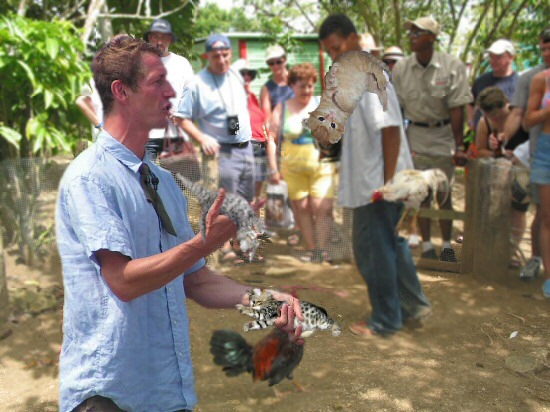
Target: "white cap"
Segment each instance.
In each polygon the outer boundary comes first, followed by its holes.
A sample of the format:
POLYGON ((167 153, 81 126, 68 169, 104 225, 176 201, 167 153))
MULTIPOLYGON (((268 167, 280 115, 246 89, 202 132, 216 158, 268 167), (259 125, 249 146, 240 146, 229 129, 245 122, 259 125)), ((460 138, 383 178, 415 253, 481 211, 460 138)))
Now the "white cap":
POLYGON ((281 58, 287 55, 285 51, 281 46, 277 45, 273 45, 273 46, 268 47, 266 55, 266 61, 273 59, 281 58))
POLYGON ((490 47, 486 50, 486 53, 489 53, 499 55, 503 54, 507 52, 514 57, 516 53, 514 45, 508 40, 503 39, 499 39, 492 43, 490 47))

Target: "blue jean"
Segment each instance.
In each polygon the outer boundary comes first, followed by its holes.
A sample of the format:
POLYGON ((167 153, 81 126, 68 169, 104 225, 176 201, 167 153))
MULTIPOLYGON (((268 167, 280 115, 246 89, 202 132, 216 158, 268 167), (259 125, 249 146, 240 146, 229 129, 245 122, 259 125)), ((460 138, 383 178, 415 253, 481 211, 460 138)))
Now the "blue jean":
POLYGON ((416 317, 424 307, 430 307, 430 303, 423 292, 407 241, 402 237, 397 235, 396 228, 403 209, 403 205, 384 201, 380 201, 353 209, 353 230, 352 237, 354 254, 357 266, 367 285, 372 309, 371 319, 366 323, 373 331, 382 335, 389 335, 401 329, 405 320, 416 317))

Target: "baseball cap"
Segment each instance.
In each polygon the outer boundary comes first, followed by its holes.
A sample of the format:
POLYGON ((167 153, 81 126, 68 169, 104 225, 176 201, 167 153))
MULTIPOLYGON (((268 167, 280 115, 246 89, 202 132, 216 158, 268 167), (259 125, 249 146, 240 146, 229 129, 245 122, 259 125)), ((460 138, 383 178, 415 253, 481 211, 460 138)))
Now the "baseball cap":
POLYGON ((149 36, 151 32, 166 33, 171 34, 173 42, 176 42, 178 38, 173 32, 170 22, 164 19, 156 19, 152 24, 149 30, 145 32, 144 37, 145 41, 149 42, 149 36))
POLYGON ((226 36, 222 34, 211 34, 207 39, 205 44, 206 52, 209 52, 213 50, 223 50, 230 49, 232 46, 230 39, 226 36), (223 44, 221 45, 213 46, 219 42, 223 44))
POLYGON ((404 25, 405 29, 409 30, 415 26, 419 28, 430 32, 437 36, 440 34, 440 26, 438 22, 433 18, 428 16, 429 17, 421 17, 413 21, 407 21, 404 25))
POLYGON ((486 50, 486 53, 490 53, 498 55, 505 54, 503 53, 507 52, 513 56, 516 54, 515 48, 513 44, 508 40, 503 39, 499 39, 492 43, 490 47, 486 50))
POLYGON ((267 48, 266 57, 265 61, 267 61, 273 59, 281 58, 287 55, 286 54, 285 50, 280 46, 278 45, 274 45, 267 48))

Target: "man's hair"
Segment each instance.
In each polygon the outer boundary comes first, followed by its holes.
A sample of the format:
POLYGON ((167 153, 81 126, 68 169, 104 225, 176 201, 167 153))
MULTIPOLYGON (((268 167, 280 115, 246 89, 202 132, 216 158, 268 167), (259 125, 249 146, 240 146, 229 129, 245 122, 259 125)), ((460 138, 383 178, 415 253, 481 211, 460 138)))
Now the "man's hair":
POLYGON ((135 92, 139 83, 143 78, 145 73, 141 57, 143 53, 150 53, 161 56, 161 50, 148 43, 142 39, 137 39, 132 36, 125 34, 118 34, 109 40, 95 55, 92 64, 92 69, 95 85, 102 102, 104 114, 108 114, 112 109, 114 98, 111 89, 112 81, 119 80, 135 92))
POLYGON ((548 26, 540 33, 539 38, 541 41, 541 42, 545 43, 550 42, 550 26, 548 26))
POLYGON ((319 29, 319 38, 321 41, 324 40, 330 36, 335 33, 340 35, 346 39, 351 33, 357 33, 357 30, 354 24, 349 17, 343 14, 336 14, 329 16, 324 20, 319 29))
POLYGON ((477 102, 478 107, 484 112, 488 113, 496 109, 500 109, 505 107, 509 100, 503 90, 495 86, 486 88, 482 91, 478 97, 477 102))
POLYGON ((310 63, 304 63, 293 66, 290 70, 288 77, 288 84, 294 84, 302 80, 306 80, 313 79, 314 83, 318 81, 318 72, 316 68, 310 63))

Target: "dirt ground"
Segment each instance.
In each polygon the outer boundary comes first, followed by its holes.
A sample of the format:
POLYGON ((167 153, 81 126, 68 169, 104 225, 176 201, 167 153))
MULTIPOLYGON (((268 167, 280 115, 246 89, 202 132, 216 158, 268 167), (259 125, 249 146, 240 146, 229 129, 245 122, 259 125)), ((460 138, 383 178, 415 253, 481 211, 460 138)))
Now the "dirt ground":
MULTIPOLYGON (((286 395, 278 398, 273 389, 263 382, 253 382, 249 374, 228 379, 213 362, 209 350, 209 339, 214 329, 227 328, 240 331, 246 319, 235 310, 207 310, 190 302, 191 336, 200 412, 221 411, 463 411, 550 411, 550 303, 542 298, 539 279, 531 284, 518 281, 518 269, 502 273, 498 281, 487 281, 482 274, 476 276, 420 270, 420 275, 427 295, 433 304, 434 314, 422 330, 402 331, 390 338, 359 339, 346 329, 351 322, 367 318, 369 310, 366 286, 352 264, 328 265, 304 264, 297 259, 280 237, 270 247, 266 264, 223 268, 223 273, 240 281, 260 286, 269 286, 297 293, 300 298, 322 305, 345 327, 339 338, 320 331, 306 340, 305 355, 293 377, 307 390, 300 392, 289 380, 279 384, 278 389, 286 395)), ((45 412, 58 410, 58 355, 62 338, 61 327, 62 282, 55 262, 46 262, 41 270, 32 270, 15 262, 15 257, 7 254, 8 283, 13 314, 10 324, 11 334, 0 342, 0 411, 45 412)), ((263 332, 249 332, 245 336, 251 343, 260 340, 263 332)))

